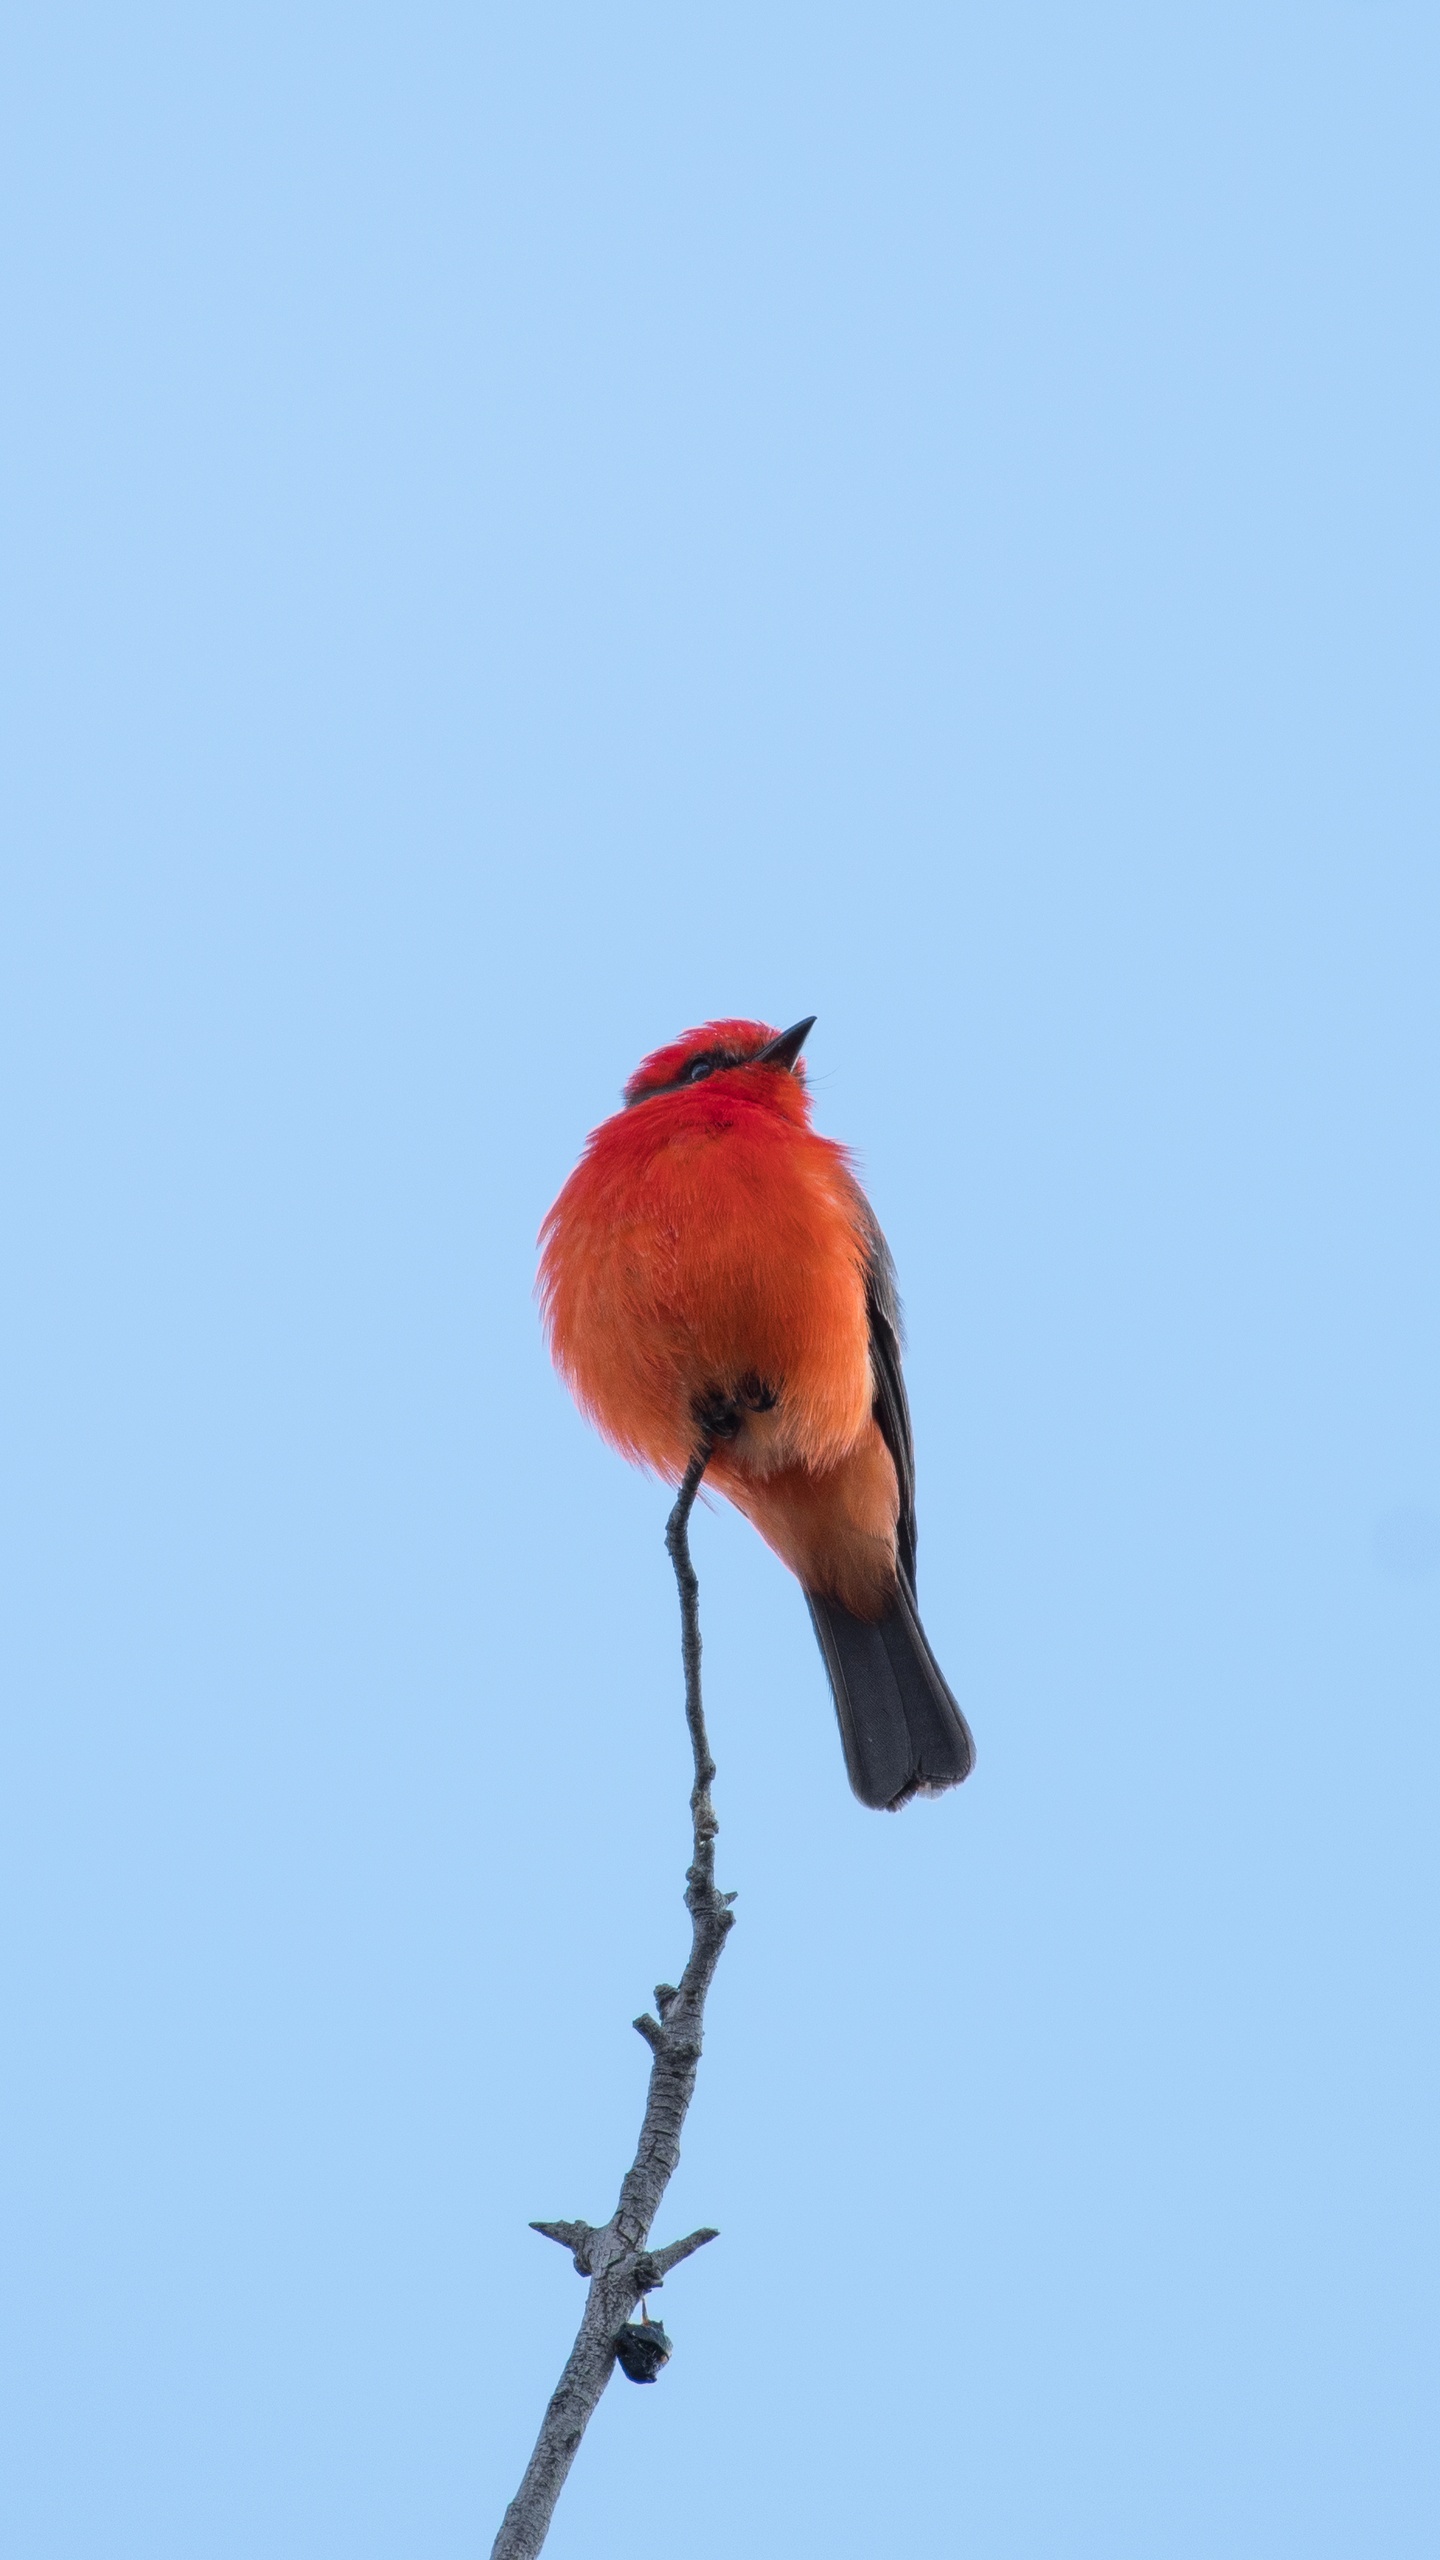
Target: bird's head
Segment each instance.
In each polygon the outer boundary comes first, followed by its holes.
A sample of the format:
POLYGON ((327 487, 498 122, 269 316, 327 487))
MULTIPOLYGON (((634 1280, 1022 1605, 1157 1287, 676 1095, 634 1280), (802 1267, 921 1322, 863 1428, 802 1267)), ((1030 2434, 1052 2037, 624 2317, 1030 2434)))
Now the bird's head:
POLYGON ((644 1059, 623 1090, 627 1109, 697 1090, 763 1102, 808 1121, 809 1100, 800 1053, 815 1019, 812 1015, 779 1034, 769 1025, 743 1020, 714 1021, 686 1033, 644 1059))

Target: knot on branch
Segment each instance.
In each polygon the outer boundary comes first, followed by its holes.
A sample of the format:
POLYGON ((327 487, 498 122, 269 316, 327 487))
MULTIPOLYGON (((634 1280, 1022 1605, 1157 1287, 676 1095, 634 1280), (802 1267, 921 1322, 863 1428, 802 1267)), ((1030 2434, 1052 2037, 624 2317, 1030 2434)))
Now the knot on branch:
POLYGON ((703 2227, 657 2251, 640 2253, 634 2265, 640 2288, 636 2298, 662 2286, 666 2275, 687 2258, 720 2235, 713 2227, 703 2227))
POLYGON ((735 1897, 719 1894, 707 1879, 697 1879, 683 1897, 698 1936, 710 1935, 721 1941, 734 1924, 735 1914, 730 1906, 735 1897))

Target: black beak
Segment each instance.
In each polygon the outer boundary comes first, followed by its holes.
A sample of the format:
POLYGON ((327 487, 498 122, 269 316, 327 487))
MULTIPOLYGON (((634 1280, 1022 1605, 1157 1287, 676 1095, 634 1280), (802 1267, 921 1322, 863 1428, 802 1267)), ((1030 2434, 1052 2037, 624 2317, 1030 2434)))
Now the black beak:
POLYGON ((817 1017, 811 1015, 781 1034, 756 1054, 750 1063, 764 1063, 788 1070, 793 1069, 811 1029, 817 1017))

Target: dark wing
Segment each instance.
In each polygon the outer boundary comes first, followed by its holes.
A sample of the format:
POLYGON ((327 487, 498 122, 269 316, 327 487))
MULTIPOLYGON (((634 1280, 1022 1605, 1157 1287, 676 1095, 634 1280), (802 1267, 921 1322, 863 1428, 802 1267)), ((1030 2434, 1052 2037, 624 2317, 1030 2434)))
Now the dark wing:
POLYGON ((913 1437, 900 1357, 901 1321, 893 1262, 879 1226, 862 1200, 869 1340, 874 1389, 873 1414, 895 1465, 899 1494, 897 1533, 899 1586, 877 1622, 856 1618, 832 1595, 808 1590, 806 1595, 833 1691, 851 1785, 862 1803, 895 1808, 916 1793, 936 1794, 968 1777, 974 1761, 974 1740, 924 1635, 915 1605, 916 1536, 913 1437))
POLYGON ((901 1365, 901 1316, 894 1263, 885 1239, 867 1204, 865 1212, 867 1305, 871 1361, 874 1384, 874 1414, 895 1466, 900 1498, 897 1541, 900 1569, 912 1599, 915 1593, 916 1555, 915 1471, 912 1425, 901 1365))

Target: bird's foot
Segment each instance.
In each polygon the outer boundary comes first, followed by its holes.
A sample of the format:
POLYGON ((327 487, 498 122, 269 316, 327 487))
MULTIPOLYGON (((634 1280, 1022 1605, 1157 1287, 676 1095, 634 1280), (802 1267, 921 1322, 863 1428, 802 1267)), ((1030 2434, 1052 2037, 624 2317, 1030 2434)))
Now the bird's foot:
POLYGON ((721 1387, 711 1386, 697 1394, 692 1402, 692 1414, 698 1430, 709 1442, 716 1443, 731 1440, 737 1435, 744 1421, 744 1412, 734 1397, 721 1387))
POLYGON ((753 1372, 744 1376, 732 1389, 712 1384, 692 1399, 692 1415, 699 1431, 712 1442, 732 1441, 741 1430, 748 1415, 773 1411, 778 1401, 778 1390, 753 1372))

